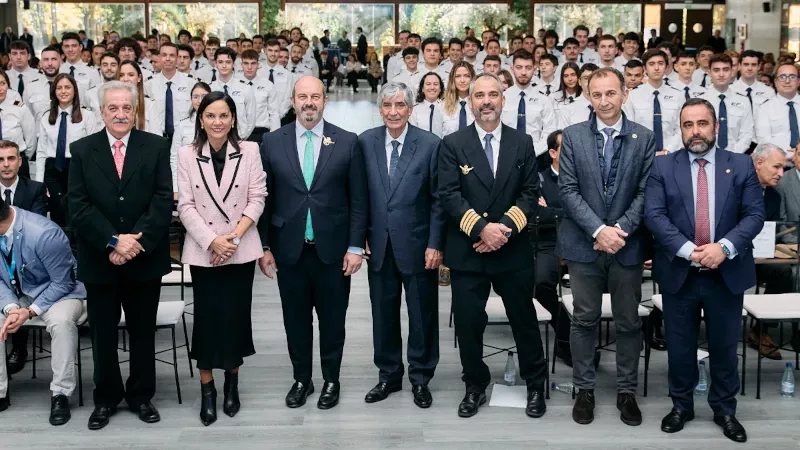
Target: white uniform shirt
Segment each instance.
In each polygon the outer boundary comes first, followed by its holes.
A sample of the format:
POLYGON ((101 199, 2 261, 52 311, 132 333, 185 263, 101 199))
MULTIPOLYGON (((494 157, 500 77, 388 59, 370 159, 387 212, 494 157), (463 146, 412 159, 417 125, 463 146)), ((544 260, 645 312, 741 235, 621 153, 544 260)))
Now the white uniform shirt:
POLYGON ((442 130, 443 136, 459 131, 459 123, 461 111, 463 108, 466 113, 466 126, 470 126, 474 121, 474 117, 470 105, 469 98, 465 98, 463 99, 459 99, 452 114, 447 114, 444 108, 444 102, 442 105, 443 123, 442 130), (461 101, 465 102, 462 107, 461 101))
MULTIPOLYGON (((745 153, 749 148, 754 138, 754 122, 752 113, 748 99, 744 96, 730 89, 724 92, 727 115, 727 119, 728 135, 727 133, 728 144, 726 150, 738 153, 745 153)), ((719 118, 720 92, 716 90, 713 85, 710 85, 705 93, 700 97, 708 101, 714 106, 718 120, 719 118)), ((720 120, 720 127, 725 125, 720 120)))
POLYGON ((102 78, 96 69, 88 66, 80 60, 77 64, 71 64, 65 61, 60 67, 60 73, 70 74, 72 68, 74 67, 74 77, 84 92, 102 83, 102 78))
POLYGON ((295 80, 307 75, 314 76, 312 68, 301 61, 299 64, 295 64, 290 60, 286 68, 289 73, 291 73, 295 80))
POLYGON ((759 106, 776 95, 775 90, 772 88, 757 80, 751 85, 746 84, 741 78, 733 82, 729 88, 743 95, 748 98, 748 104, 752 98, 752 108, 754 111, 756 107, 759 106))
MULTIPOLYGON (((665 83, 657 90, 648 82, 630 91, 628 99, 623 108, 627 118, 653 131, 654 127, 654 110, 655 90, 659 92, 658 99, 661 111, 662 137, 663 146, 670 152, 680 150, 683 146, 680 128, 680 110, 685 101, 683 93, 665 83)), ((659 147, 656 151, 662 151, 659 147)))
POLYGON ((251 80, 244 78, 240 78, 242 82, 251 88, 256 100, 256 111, 254 127, 266 128, 272 131, 277 130, 280 126, 280 118, 276 106, 278 103, 277 95, 278 95, 275 85, 268 80, 258 76, 251 80))
POLYGON ((698 67, 692 74, 692 82, 698 86, 703 87, 707 89, 711 87, 712 83, 711 76, 703 69, 698 67))
POLYGON ((201 55, 202 56, 197 57, 197 56, 193 59, 190 66, 193 73, 195 73, 202 68, 208 66, 209 62, 207 58, 206 57, 201 55))
POLYGON ((193 110, 191 116, 185 117, 176 124, 170 151, 170 164, 172 172, 172 176, 173 192, 178 192, 177 175, 177 171, 178 149, 193 142, 195 136, 196 116, 193 110))
POLYGON ((577 61, 579 66, 588 63, 598 64, 600 60, 599 53, 598 53, 590 48, 584 48, 583 52, 579 53, 577 61))
POLYGON ((402 70, 406 68, 402 55, 402 50, 400 50, 389 58, 387 65, 386 72, 388 81, 393 81, 395 77, 399 76, 402 70))
POLYGON ((556 118, 557 129, 561 129, 561 116, 565 110, 573 104, 581 96, 577 95, 567 95, 565 99, 564 94, 560 91, 554 91, 550 96, 554 110, 554 114, 556 118))
POLYGON ((179 121, 183 118, 187 116, 191 109, 191 90, 198 80, 189 75, 178 72, 177 71, 170 81, 161 73, 155 74, 151 79, 146 82, 145 87, 146 94, 155 101, 161 111, 161 115, 164 119, 164 129, 166 126, 166 99, 167 83, 171 81, 170 89, 172 93, 173 104, 172 107, 173 127, 176 128, 179 121))
POLYGON ((525 89, 521 89, 516 85, 510 87, 504 92, 505 104, 500 118, 504 124, 512 128, 517 129, 518 110, 522 92, 524 92, 526 133, 532 137, 535 152, 537 156, 547 152, 547 136, 557 129, 557 121, 554 112, 555 108, 551 99, 544 95, 539 93, 535 86, 529 85, 525 89))
POLYGON ((442 110, 442 100, 437 100, 431 103, 426 100, 414 106, 409 122, 413 125, 424 130, 432 133, 439 137, 443 137, 443 130, 444 116, 442 110))
POLYGON ((242 139, 247 139, 254 129, 256 117, 256 99, 254 95, 253 90, 249 85, 236 77, 232 77, 226 84, 220 79, 210 84, 212 91, 226 92, 235 101, 237 112, 237 128, 239 135, 242 139))
POLYGON ((396 77, 393 81, 398 82, 402 82, 412 90, 414 98, 416 96, 419 89, 420 81, 424 74, 418 67, 416 71, 412 72, 405 68, 403 70, 400 75, 396 77))
MULTIPOLYGON (((9 140, 15 142, 19 147, 20 153, 27 155, 30 160, 35 151, 37 142, 37 131, 36 122, 29 108, 22 102, 17 100, 19 97, 14 90, 15 96, 7 95, 5 100, 0 105, 0 118, 2 121, 2 139, 9 140)), ((12 91, 8 90, 9 95, 12 91)))
POLYGON ((800 125, 800 95, 796 94, 790 100, 781 95, 777 95, 762 104, 756 108, 755 117, 755 140, 758 144, 771 143, 784 150, 789 158, 793 154, 794 150, 790 145, 791 134, 790 132, 789 107, 788 102, 792 101, 796 119, 799 127, 800 125))
POLYGON ((672 87, 682 92, 685 100, 688 92, 689 98, 696 98, 701 96, 708 90, 693 83, 688 84, 684 84, 679 78, 674 78, 676 79, 669 80, 667 84, 672 87))
POLYGON ((219 70, 209 64, 208 66, 202 67, 198 70, 194 72, 195 76, 198 81, 202 81, 209 84, 219 79, 219 70))
POLYGON ((590 100, 582 94, 572 103, 564 107, 559 110, 558 125, 562 130, 568 126, 578 123, 588 121, 593 110, 590 100))
POLYGON ((628 59, 623 55, 620 55, 615 58, 614 63, 614 68, 616 68, 620 73, 624 73, 625 66, 629 61, 634 60, 638 60, 640 59, 635 57, 630 60, 628 59))
POLYGON ((45 171, 45 162, 47 158, 56 158, 58 136, 62 120, 66 119, 66 141, 65 154, 67 159, 71 158, 70 144, 84 137, 97 132, 104 127, 98 124, 93 111, 85 107, 81 107, 82 121, 78 123, 72 123, 72 107, 63 110, 59 107, 54 125, 49 123, 49 109, 41 118, 38 129, 38 143, 36 149, 36 158, 35 171, 32 178, 36 181, 43 182, 45 171), (63 116, 62 112, 67 112, 66 118, 63 116))
MULTIPOLYGON (((272 67, 265 63, 262 70, 264 79, 269 80, 271 74, 276 93, 274 108, 278 111, 279 118, 283 118, 288 112, 291 107, 291 94, 294 87, 295 79, 290 72, 278 64, 272 67)), ((261 72, 256 76, 261 77, 261 72)))

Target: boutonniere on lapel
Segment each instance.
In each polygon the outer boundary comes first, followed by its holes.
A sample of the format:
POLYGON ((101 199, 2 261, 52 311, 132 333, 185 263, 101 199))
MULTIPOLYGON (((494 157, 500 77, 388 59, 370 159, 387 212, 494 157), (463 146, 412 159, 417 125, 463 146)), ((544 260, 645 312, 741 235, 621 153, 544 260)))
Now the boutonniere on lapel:
POLYGON ((470 173, 473 169, 473 167, 469 167, 466 165, 461 165, 460 168, 462 172, 463 175, 466 175, 470 173))
POLYGON ((324 136, 322 141, 323 145, 327 146, 335 144, 335 143, 330 137, 326 136, 324 136))

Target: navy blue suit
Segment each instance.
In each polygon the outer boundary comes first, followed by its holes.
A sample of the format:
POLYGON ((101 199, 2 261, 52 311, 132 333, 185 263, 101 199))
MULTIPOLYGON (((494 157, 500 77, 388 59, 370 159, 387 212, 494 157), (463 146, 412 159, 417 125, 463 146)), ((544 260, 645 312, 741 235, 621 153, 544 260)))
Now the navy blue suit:
POLYGON ((296 142, 295 121, 264 136, 261 147, 262 163, 267 176, 267 204, 258 224, 262 245, 271 249, 276 261, 287 343, 296 381, 309 383, 312 373, 313 320, 311 311, 316 308, 320 331, 320 357, 324 381, 338 382, 345 336, 345 320, 350 290, 350 277, 344 277, 342 266, 348 247, 364 248, 367 219, 368 197, 363 155, 356 135, 325 122, 323 128, 324 135, 310 188, 305 183, 296 142), (305 242, 306 217, 310 208, 313 220, 314 242, 305 242))
POLYGON ((433 376, 439 358, 438 327, 438 285, 437 270, 425 270, 425 249, 443 250, 444 219, 438 192, 438 153, 439 139, 431 133, 409 125, 401 147, 395 175, 390 179, 386 148, 387 128, 383 126, 367 130, 358 138, 364 154, 369 197, 369 214, 367 237, 371 253, 368 272, 373 320, 374 361, 379 370, 379 381, 392 384, 401 383, 404 372, 400 323, 401 290, 405 289, 409 320, 408 352, 409 378, 413 385, 426 385, 433 376))
POLYGON ((764 202, 761 188, 750 156, 715 149, 714 164, 706 166, 706 170, 714 170, 714 210, 709 212, 714 221, 713 240, 728 239, 738 253, 734 258, 724 260, 717 270, 701 270, 692 267, 689 260, 677 256, 677 252, 686 242, 695 240, 695 200, 689 155, 686 150, 655 158, 645 192, 645 223, 652 233, 656 242, 656 251, 653 260, 654 276, 663 294, 665 332, 668 344, 669 387, 675 408, 693 412, 693 392, 698 376, 696 360, 697 337, 696 318, 703 309, 709 342, 711 382, 708 401, 715 415, 733 415, 736 408, 735 396, 739 390, 737 348, 741 330, 741 314, 744 291, 756 284, 755 267, 752 251, 752 241, 762 228, 764 221, 764 202))

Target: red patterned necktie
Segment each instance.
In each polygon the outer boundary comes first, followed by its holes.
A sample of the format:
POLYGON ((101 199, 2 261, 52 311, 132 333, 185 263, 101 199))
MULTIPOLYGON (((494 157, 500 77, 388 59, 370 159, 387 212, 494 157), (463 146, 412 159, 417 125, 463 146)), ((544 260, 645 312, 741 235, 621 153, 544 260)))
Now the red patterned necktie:
POLYGON ((698 246, 709 244, 711 240, 709 212, 708 184, 705 166, 709 161, 701 158, 695 160, 699 166, 697 182, 696 208, 695 229, 695 244, 698 246))
POLYGON ((114 151, 113 157, 115 165, 119 177, 121 180, 124 161, 124 156, 121 150, 124 145, 122 141, 117 140, 113 145, 114 151))

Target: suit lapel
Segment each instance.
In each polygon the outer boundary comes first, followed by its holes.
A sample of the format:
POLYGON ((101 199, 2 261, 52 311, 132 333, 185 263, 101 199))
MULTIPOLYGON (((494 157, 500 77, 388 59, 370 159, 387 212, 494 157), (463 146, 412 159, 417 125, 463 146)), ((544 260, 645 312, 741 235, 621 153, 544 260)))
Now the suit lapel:
POLYGON ((587 160, 590 166, 599 167, 599 170, 588 170, 584 173, 588 173, 595 178, 596 186, 600 195, 605 197, 603 174, 603 165, 598 161, 602 161, 602 154, 604 141, 602 136, 598 131, 594 120, 590 117, 589 121, 591 133, 587 142, 578 143, 579 146, 585 149, 587 160))
POLYGON ((695 210, 693 187, 691 171, 689 160, 688 151, 684 150, 676 156, 676 169, 673 173, 676 184, 683 200, 686 211, 691 223, 694 224, 695 220, 694 208, 695 210))
POLYGON ((222 198, 223 202, 226 201, 232 189, 239 170, 242 159, 242 155, 241 150, 237 150, 228 142, 228 148, 227 159, 219 185, 219 191, 224 194, 222 198), (233 153, 229 151, 233 149, 233 153))
POLYGON ((471 168, 481 182, 491 191, 493 185, 495 181, 494 176, 490 167, 483 148, 481 140, 476 129, 477 125, 473 123, 470 127, 470 137, 469 142, 464 151, 467 158, 471 165, 467 170, 471 168))
POLYGON ((323 131, 323 141, 321 145, 319 157, 316 164, 314 175, 311 186, 311 189, 313 189, 331 157, 337 144, 337 133, 334 128, 330 126, 327 122, 324 122, 323 131), (330 138, 331 143, 328 145, 325 144, 325 138, 330 138))
MULTIPOLYGON (((25 197, 27 194, 27 180, 20 177, 18 181, 17 187, 13 197, 12 206, 22 207, 25 203, 25 197)), ((0 200, 1 201, 5 201, 3 196, 0 200)))
MULTIPOLYGON (((789 189, 784 190, 784 192, 790 192, 795 202, 798 206, 796 210, 800 211, 800 179, 797 174, 798 170, 796 167, 794 171, 790 171, 790 174, 786 174, 789 178, 789 189)), ((790 220, 787 217, 786 220, 790 220)))
POLYGON ((108 140, 106 130, 104 129, 96 134, 95 135, 93 158, 101 171, 115 187, 119 188, 120 181, 113 158, 112 150, 108 140))
POLYGON ((405 141, 402 146, 401 153, 398 162, 394 178, 391 179, 391 185, 389 197, 387 199, 391 199, 400 183, 412 159, 416 149, 417 133, 413 132, 413 127, 409 126, 405 141))
POLYGON ((730 189, 732 178, 732 173, 729 166, 729 154, 725 151, 721 151, 717 149, 715 161, 716 162, 715 175, 715 225, 719 225, 722 212, 730 189))
POLYGON ((140 163, 141 157, 143 152, 141 136, 137 130, 132 130, 129 138, 124 160, 123 167, 122 176, 119 187, 120 190, 124 189, 127 184, 130 180, 133 174, 137 169, 140 163))
POLYGON ((389 195, 390 183, 388 175, 388 163, 386 158, 385 145, 386 127, 381 127, 382 132, 376 134, 374 148, 376 153, 375 163, 376 161, 377 168, 385 194, 388 200, 389 195))
POLYGON ((23 220, 22 216, 15 211, 17 215, 13 235, 14 242, 12 247, 13 251, 12 253, 16 264, 16 269, 20 279, 16 282, 22 283, 23 270, 24 266, 23 265, 22 253, 23 249, 23 220))
POLYGON ((514 141, 512 133, 517 132, 509 127, 502 126, 502 133, 499 147, 498 162, 495 178, 491 192, 489 203, 487 208, 491 206, 496 199, 502 192, 509 178, 512 171, 515 170, 515 166, 518 147, 514 141))
POLYGON ((300 160, 297 147, 296 130, 296 121, 289 126, 283 130, 284 135, 285 145, 282 146, 286 153, 285 154, 289 163, 303 188, 307 189, 302 172, 302 168, 300 164, 300 160))
POLYGON ((216 178, 211 160, 209 144, 207 142, 202 149, 201 154, 195 158, 196 160, 203 184, 209 196, 216 207, 222 215, 228 218, 223 207, 223 200, 219 186, 216 182, 216 178))

